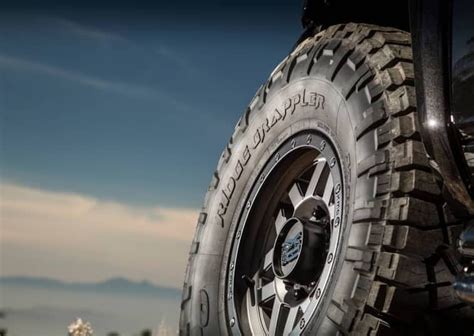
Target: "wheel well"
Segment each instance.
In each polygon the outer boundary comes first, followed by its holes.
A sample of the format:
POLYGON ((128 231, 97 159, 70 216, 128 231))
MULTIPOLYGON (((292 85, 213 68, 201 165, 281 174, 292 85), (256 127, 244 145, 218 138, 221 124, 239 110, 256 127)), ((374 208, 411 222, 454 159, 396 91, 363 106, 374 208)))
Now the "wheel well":
POLYGON ((368 0, 354 0, 350 1, 342 0, 305 0, 302 21, 304 27, 315 26, 321 26, 324 28, 335 24, 352 22, 363 23, 394 27, 407 31, 409 31, 409 0, 395 1, 384 1, 383 5, 379 2, 368 0))

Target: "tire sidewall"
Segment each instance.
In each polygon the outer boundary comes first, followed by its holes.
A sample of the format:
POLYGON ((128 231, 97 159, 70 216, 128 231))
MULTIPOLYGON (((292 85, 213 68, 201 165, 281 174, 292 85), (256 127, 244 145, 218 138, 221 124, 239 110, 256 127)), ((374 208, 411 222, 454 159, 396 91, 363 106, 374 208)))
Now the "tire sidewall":
MULTIPOLYGON (((304 130, 312 130, 322 133, 331 139, 339 155, 343 175, 345 200, 343 211, 343 224, 342 243, 336 259, 335 271, 332 276, 338 281, 331 281, 320 309, 305 330, 309 333, 319 328, 336 287, 341 281, 338 277, 342 266, 351 226, 355 188, 351 187, 356 178, 356 174, 353 163, 356 162, 355 138, 345 100, 330 81, 312 77, 294 81, 272 95, 258 113, 254 113, 248 127, 230 149, 232 154, 220 178, 219 185, 212 197, 208 200, 209 208, 209 219, 203 237, 203 248, 200 253, 217 255, 221 256, 220 260, 218 281, 213 284, 207 284, 206 289, 209 296, 218 298, 210 302, 218 302, 218 307, 209 307, 211 316, 215 311, 219 316, 219 334, 229 334, 228 323, 233 317, 228 315, 224 308, 229 297, 227 292, 228 282, 228 261, 239 217, 246 205, 246 199, 260 172, 267 161, 283 142, 292 136, 304 130), (225 215, 221 214, 225 206, 225 215)), ((208 265, 209 269, 200 269, 196 272, 214 272, 217 265, 208 265)), ((342 280, 353 282, 356 275, 352 278, 342 280)), ((344 288, 352 287, 345 284, 344 288)))

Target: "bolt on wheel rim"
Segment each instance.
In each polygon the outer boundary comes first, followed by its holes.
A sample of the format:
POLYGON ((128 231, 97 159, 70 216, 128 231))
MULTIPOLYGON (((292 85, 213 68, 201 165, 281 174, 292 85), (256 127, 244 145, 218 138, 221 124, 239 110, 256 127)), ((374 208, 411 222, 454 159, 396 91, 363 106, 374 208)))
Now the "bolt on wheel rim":
POLYGON ((330 284, 335 264, 334 260, 340 249, 343 196, 341 165, 336 150, 329 138, 320 134, 305 131, 286 140, 267 162, 256 180, 239 220, 227 268, 227 283, 226 290, 227 312, 233 334, 281 335, 298 334, 305 329, 308 323, 314 316, 330 284))

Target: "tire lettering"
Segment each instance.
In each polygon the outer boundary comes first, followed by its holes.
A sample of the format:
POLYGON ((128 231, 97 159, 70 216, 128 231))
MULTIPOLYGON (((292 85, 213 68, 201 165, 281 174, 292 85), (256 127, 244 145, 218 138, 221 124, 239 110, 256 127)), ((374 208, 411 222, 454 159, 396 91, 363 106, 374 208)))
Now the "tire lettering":
POLYGON ((241 156, 236 162, 232 175, 228 180, 221 191, 223 196, 219 204, 217 212, 218 221, 223 228, 224 226, 224 219, 229 204, 235 191, 236 185, 243 173, 252 155, 251 152, 257 149, 260 144, 264 142, 266 134, 281 120, 284 120, 288 114, 292 115, 295 111, 297 106, 306 107, 310 106, 317 110, 325 110, 325 96, 315 92, 307 92, 305 89, 300 92, 285 100, 283 104, 280 108, 275 108, 272 114, 264 120, 264 121, 256 130, 251 140, 253 144, 245 146, 241 156))

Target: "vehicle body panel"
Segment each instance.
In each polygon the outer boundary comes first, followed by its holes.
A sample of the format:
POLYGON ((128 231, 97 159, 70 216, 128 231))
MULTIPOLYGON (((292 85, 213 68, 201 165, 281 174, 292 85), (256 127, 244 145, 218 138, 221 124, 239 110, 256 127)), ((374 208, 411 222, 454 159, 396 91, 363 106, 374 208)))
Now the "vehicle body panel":
MULTIPOLYGON (((451 67, 452 109, 453 120, 460 133, 463 150, 465 158, 470 170, 471 180, 471 185, 473 185, 474 167, 474 1, 464 0, 453 0, 452 40, 451 67)), ((474 191, 471 188, 471 197, 474 191)))

